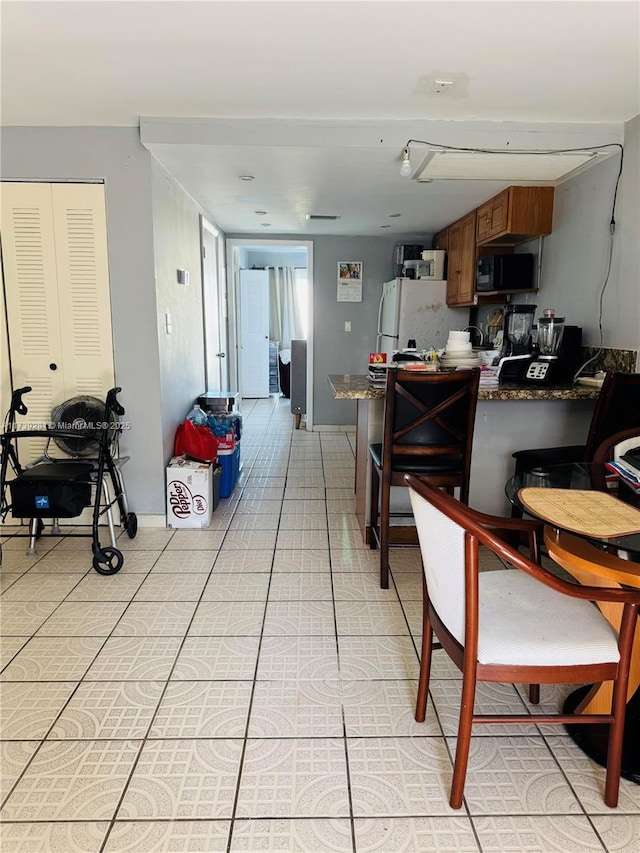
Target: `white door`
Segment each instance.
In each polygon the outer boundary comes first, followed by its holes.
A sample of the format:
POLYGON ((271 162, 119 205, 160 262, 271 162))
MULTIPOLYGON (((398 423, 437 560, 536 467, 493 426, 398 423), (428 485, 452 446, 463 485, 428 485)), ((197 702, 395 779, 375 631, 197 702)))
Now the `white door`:
POLYGON ((225 277, 220 260, 220 236, 216 229, 201 216, 202 272, 205 354, 206 391, 220 391, 229 389, 227 346, 227 322, 225 277))
POLYGON ((268 272, 264 270, 240 270, 240 285, 239 323, 240 335, 240 395, 245 398, 269 398, 269 287, 268 272))
MULTIPOLYGON (((31 386, 33 390, 24 398, 29 412, 24 420, 31 424, 49 423, 53 406, 78 394, 89 394, 104 398, 107 390, 114 385, 114 373, 106 239, 104 192, 102 185, 27 183, 6 183, 2 185, 1 222, 5 296, 13 388, 31 386)), ((42 452, 43 441, 36 439, 20 443, 22 464, 42 452)))

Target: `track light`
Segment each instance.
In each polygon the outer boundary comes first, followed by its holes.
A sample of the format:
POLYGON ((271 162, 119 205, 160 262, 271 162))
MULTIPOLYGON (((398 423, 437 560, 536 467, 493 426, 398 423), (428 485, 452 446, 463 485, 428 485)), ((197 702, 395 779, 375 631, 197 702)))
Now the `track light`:
POLYGON ((400 171, 400 175, 404 177, 408 177, 411 173, 410 150, 408 146, 403 149, 402 154, 402 161, 400 171))

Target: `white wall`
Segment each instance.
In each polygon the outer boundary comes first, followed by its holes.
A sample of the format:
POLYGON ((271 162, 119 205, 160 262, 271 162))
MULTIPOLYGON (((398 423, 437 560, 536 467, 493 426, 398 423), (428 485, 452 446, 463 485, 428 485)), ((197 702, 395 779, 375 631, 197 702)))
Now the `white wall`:
MULTIPOLYGON (((544 239, 541 288, 538 294, 523 301, 535 302, 539 308, 552 307, 558 314, 566 317, 568 324, 583 326, 583 345, 598 346, 600 342, 598 324, 600 294, 605 280, 610 244, 610 223, 615 184, 620 158, 616 155, 557 187, 555 191, 553 233, 544 239)), ((624 349, 638 349, 640 345, 640 259, 639 251, 640 189, 638 174, 638 163, 640 156, 640 116, 625 125, 624 146, 624 167, 620 183, 616 208, 616 228, 611 269, 603 300, 603 346, 624 349)), ((520 247, 519 251, 539 251, 535 241, 520 247)))
POLYGON ((205 390, 203 308, 200 251, 200 229, 199 216, 202 211, 157 161, 152 159, 152 198, 157 309, 157 326, 161 391, 161 419, 165 462, 172 456, 175 431, 191 407, 195 398, 205 390), (188 270, 190 285, 178 284, 177 269, 188 270), (171 317, 171 332, 167 333, 166 314, 171 317))

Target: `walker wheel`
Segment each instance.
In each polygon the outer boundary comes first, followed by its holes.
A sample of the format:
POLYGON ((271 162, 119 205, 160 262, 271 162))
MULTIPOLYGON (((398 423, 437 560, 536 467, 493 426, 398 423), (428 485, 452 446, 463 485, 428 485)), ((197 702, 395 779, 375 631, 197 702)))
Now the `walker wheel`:
POLYGON ((127 534, 130 539, 134 539, 136 536, 138 528, 138 524, 137 517, 135 513, 130 512, 127 515, 124 522, 124 527, 127 534))
POLYGON ((93 558, 93 567, 99 574, 106 575, 111 575, 117 573, 122 567, 124 560, 122 553, 118 549, 107 546, 106 547, 98 549, 93 558))

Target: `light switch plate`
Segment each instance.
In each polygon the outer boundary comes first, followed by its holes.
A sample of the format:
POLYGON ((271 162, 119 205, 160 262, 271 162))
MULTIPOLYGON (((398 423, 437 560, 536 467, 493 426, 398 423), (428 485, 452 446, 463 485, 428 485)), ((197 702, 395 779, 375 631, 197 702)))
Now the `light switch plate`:
POLYGON ((347 332, 351 332, 351 321, 345 321, 344 324, 344 331, 347 332))

